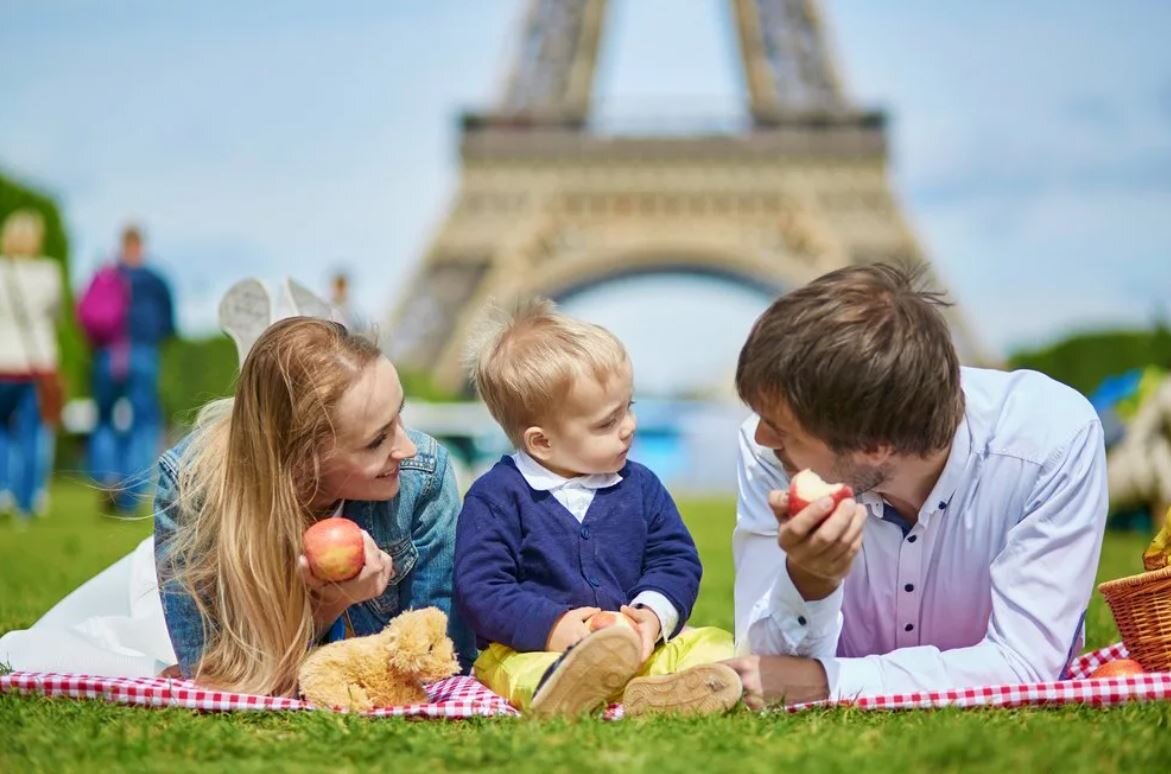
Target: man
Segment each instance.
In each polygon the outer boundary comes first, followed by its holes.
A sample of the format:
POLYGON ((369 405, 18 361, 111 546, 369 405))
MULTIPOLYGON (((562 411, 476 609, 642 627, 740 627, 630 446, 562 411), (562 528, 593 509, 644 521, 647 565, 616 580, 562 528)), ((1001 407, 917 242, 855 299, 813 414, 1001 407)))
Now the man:
POLYGON ((127 292, 122 335, 96 346, 93 364, 93 393, 98 412, 97 423, 91 437, 89 450, 92 475, 104 489, 104 505, 113 513, 131 516, 152 480, 150 473, 162 439, 163 421, 158 391, 160 344, 175 333, 172 296, 167 283, 157 272, 146 266, 141 231, 129 225, 122 233, 121 248, 115 270, 127 292), (115 409, 120 398, 126 398, 132 412, 128 422, 117 416, 115 409))
POLYGON ((733 539, 736 570, 736 630, 739 653, 751 653, 731 662, 743 681, 749 705, 1058 679, 1081 647, 1084 617, 1097 569, 1107 510, 1105 462, 1101 426, 1089 403, 1071 389, 1034 372, 1008 373, 959 367, 938 295, 916 289, 917 276, 887 266, 874 265, 834 271, 777 300, 756 323, 740 355, 736 378, 739 394, 756 413, 742 427, 737 524, 733 539), (856 496, 833 507, 828 497, 790 514, 785 493, 789 478, 804 467, 853 487, 856 496))

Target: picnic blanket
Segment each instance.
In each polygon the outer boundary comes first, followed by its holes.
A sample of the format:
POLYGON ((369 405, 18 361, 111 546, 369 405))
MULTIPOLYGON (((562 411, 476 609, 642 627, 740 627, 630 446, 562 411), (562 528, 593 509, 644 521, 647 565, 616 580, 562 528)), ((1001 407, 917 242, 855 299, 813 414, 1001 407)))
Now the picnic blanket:
MULTIPOLYGON (((859 697, 851 701, 808 703, 784 708, 793 713, 816 707, 847 706, 865 710, 880 710, 955 707, 1016 707, 1073 704, 1108 706, 1131 702, 1171 700, 1171 672, 1096 679, 1087 679, 1098 666, 1128 655, 1124 645, 1118 644, 1082 655, 1072 663, 1068 680, 1030 684, 1013 684, 929 692, 859 697)), ((37 672, 16 672, 0 677, 0 692, 15 692, 81 699, 99 699, 120 704, 154 707, 176 707, 208 711, 315 710, 312 704, 294 699, 230 693, 201 688, 188 681, 162 678, 123 678, 37 672)), ((472 678, 459 675, 428 686, 429 703, 372 710, 368 715, 431 718, 466 718, 476 716, 515 716, 520 714, 503 699, 472 678)), ((622 706, 613 704, 604 714, 607 719, 622 718, 622 706)))
MULTIPOLYGON (((99 699, 119 704, 153 707, 173 707, 216 712, 318 709, 310 703, 292 698, 254 695, 211 690, 200 687, 187 680, 162 678, 126 678, 40 672, 14 672, 0 677, 0 692, 14 692, 80 699, 99 699)), ((457 676, 427 686, 429 702, 377 709, 364 713, 373 716, 391 716, 456 719, 483 716, 520 714, 508 702, 471 677, 457 676)))

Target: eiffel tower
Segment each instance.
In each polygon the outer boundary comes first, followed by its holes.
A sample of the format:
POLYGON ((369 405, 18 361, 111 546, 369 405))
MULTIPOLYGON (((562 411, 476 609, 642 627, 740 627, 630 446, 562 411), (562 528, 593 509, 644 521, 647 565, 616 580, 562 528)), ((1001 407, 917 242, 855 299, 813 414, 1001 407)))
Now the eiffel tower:
MULTIPOLYGON (((459 364, 465 339, 486 304, 537 294, 555 298, 625 275, 661 272, 689 272, 730 278, 774 295, 838 267, 880 261, 922 264, 925 260, 888 185, 885 116, 879 112, 861 110, 847 101, 829 49, 816 0, 732 0, 749 105, 750 125, 738 133, 655 136, 604 135, 591 130, 589 122, 593 81, 607 0, 530 0, 512 70, 492 111, 463 116, 461 144, 462 181, 450 211, 392 317, 386 349, 397 364, 428 373, 437 385, 456 390, 467 387, 459 364)), ((948 310, 957 346, 966 363, 983 359, 955 308, 948 310)))

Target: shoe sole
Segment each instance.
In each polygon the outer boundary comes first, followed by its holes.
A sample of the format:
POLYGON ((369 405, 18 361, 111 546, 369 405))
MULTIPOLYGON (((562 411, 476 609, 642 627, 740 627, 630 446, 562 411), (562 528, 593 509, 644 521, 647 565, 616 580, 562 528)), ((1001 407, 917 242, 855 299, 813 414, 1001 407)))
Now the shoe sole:
POLYGON ((628 683, 623 695, 624 714, 630 716, 657 714, 704 715, 726 712, 736 705, 742 695, 742 685, 737 673, 725 664, 715 663, 695 667, 676 674, 635 678, 628 683))
POLYGON ((641 641, 633 631, 619 627, 611 627, 591 634, 579 643, 568 653, 560 666, 535 695, 527 713, 535 717, 578 716, 595 710, 622 689, 641 666, 641 641))

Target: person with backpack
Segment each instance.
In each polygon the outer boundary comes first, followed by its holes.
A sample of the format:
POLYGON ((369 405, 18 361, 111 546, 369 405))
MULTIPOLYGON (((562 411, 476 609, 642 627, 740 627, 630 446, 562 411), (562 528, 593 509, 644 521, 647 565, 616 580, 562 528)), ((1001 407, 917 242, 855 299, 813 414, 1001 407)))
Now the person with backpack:
POLYGON ((136 226, 128 226, 122 233, 121 253, 115 263, 99 268, 78 303, 78 319, 93 349, 92 389, 98 416, 89 444, 90 473, 103 490, 103 508, 117 515, 132 515, 151 483, 151 462, 158 456, 163 427, 158 389, 160 345, 175 333, 172 294, 165 279, 157 272, 145 265, 142 234, 136 226), (122 397, 129 403, 129 418, 114 410, 122 397))

